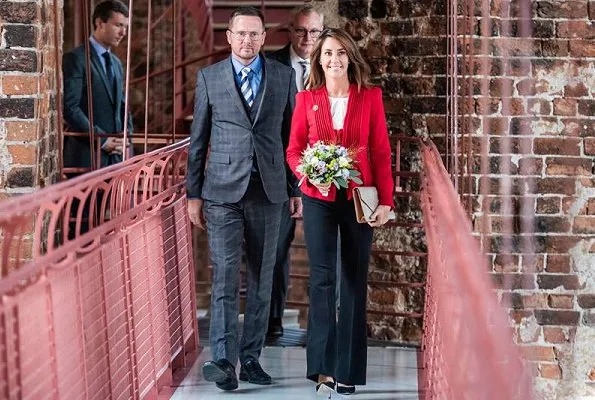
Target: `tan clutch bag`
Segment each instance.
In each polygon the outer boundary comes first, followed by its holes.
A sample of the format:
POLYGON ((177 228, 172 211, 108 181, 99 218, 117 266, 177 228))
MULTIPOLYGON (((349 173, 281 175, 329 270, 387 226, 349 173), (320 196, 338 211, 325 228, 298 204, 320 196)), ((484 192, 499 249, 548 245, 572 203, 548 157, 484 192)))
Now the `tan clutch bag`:
MULTIPOLYGON (((364 223, 371 221, 370 217, 377 207, 379 203, 377 189, 373 186, 362 186, 358 187, 354 187, 353 194, 355 209, 357 222, 364 223)), ((389 221, 397 219, 393 210, 389 214, 389 221)))

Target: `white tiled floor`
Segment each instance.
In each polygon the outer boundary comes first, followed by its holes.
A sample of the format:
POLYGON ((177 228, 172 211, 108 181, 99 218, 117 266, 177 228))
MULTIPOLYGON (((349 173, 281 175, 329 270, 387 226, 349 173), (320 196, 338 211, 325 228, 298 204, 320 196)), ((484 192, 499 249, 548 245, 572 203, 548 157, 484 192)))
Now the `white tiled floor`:
MULTIPOLYGON (((231 392, 220 391, 214 384, 204 381, 202 374, 202 363, 210 358, 210 353, 208 349, 204 350, 184 380, 174 393, 172 400, 201 399, 230 399, 287 400, 322 399, 314 394, 314 384, 305 378, 305 349, 300 347, 268 347, 264 349, 260 360, 263 367, 273 378, 274 382, 272 386, 262 386, 241 382, 238 390, 231 392)), ((349 397, 360 400, 380 399, 418 400, 417 373, 417 353, 415 349, 401 348, 388 348, 370 347, 368 353, 367 385, 357 387, 356 395, 349 397)), ((333 399, 342 397, 334 394, 333 399)))

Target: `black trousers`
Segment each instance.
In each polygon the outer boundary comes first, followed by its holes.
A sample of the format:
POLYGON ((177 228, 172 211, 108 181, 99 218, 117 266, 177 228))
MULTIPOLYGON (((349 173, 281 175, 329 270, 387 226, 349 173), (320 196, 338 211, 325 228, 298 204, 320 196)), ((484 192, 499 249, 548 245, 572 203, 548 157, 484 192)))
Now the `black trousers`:
POLYGON ((334 202, 323 201, 306 196, 303 197, 304 231, 310 266, 310 300, 307 345, 307 378, 316 381, 319 374, 334 377, 340 384, 361 385, 366 383, 367 341, 366 306, 367 300, 367 275, 373 237, 373 228, 366 224, 358 224, 356 220, 353 201, 347 199, 345 190, 340 190, 334 202), (340 229, 341 239, 341 268, 340 311, 337 321, 335 295, 337 254, 337 236, 340 229))
POLYGON ((274 269, 273 282, 273 286, 271 295, 270 318, 283 318, 288 289, 289 279, 290 247, 295 235, 295 229, 296 223, 294 218, 292 218, 289 209, 289 202, 284 202, 281 214, 281 222, 277 246, 276 261, 274 269))

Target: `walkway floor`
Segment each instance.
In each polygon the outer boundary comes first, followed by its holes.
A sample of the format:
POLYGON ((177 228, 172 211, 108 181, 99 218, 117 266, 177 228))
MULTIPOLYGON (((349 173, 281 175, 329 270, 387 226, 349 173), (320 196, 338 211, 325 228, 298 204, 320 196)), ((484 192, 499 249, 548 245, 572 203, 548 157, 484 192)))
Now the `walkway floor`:
MULTIPOLYGON (((171 400, 219 399, 298 400, 322 398, 315 395, 313 383, 304 379, 306 360, 305 349, 301 347, 266 347, 261 358, 262 367, 273 377, 274 383, 270 386, 262 386, 241 382, 238 390, 231 392, 223 392, 216 388, 214 384, 204 381, 202 374, 202 363, 210 358, 210 349, 205 348, 184 380, 178 387, 171 400)), ((410 348, 388 348, 370 347, 368 353, 367 385, 357 387, 356 395, 350 397, 358 400, 379 399, 418 400, 417 371, 417 350, 410 348)), ((332 398, 341 398, 341 396, 334 394, 332 398)))

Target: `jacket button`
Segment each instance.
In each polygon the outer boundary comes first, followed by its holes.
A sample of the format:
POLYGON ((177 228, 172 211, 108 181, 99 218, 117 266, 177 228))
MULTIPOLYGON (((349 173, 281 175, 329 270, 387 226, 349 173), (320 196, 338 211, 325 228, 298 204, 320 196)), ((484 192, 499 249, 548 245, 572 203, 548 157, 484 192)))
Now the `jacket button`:
POLYGON ((247 159, 252 160, 253 158, 253 156, 251 155, 247 157, 249 158, 247 159))

